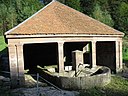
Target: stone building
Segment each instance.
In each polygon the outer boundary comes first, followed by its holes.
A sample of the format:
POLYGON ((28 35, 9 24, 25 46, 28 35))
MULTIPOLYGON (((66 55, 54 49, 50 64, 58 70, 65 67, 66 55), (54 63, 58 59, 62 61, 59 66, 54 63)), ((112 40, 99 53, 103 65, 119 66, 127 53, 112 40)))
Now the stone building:
POLYGON ((58 64, 58 72, 62 72, 64 71, 64 67, 65 63, 70 65, 72 63, 71 54, 72 51, 77 50, 83 51, 84 56, 84 62, 82 63, 87 63, 91 65, 91 67, 94 67, 98 65, 107 66, 113 71, 116 72, 120 71, 122 68, 122 38, 124 35, 123 33, 116 30, 90 17, 71 8, 57 1, 53 0, 53 1, 33 15, 23 22, 17 26, 10 30, 5 33, 8 44, 9 54, 10 74, 13 86, 22 85, 25 83, 24 72, 24 67, 26 66, 30 68, 31 68, 39 64, 58 64))

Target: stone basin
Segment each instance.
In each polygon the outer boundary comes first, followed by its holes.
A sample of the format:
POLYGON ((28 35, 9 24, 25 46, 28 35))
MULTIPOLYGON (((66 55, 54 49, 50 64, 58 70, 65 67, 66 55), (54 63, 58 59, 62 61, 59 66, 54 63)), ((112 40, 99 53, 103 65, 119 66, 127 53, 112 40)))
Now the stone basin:
POLYGON ((82 89, 86 89, 97 86, 104 86, 108 84, 109 82, 110 84, 111 78, 111 72, 109 68, 104 66, 99 66, 95 68, 85 68, 80 70, 76 73, 75 71, 71 70, 59 73, 58 74, 55 70, 55 68, 48 68, 42 69, 43 71, 41 73, 42 76, 49 81, 59 87, 63 89, 77 90, 82 89))

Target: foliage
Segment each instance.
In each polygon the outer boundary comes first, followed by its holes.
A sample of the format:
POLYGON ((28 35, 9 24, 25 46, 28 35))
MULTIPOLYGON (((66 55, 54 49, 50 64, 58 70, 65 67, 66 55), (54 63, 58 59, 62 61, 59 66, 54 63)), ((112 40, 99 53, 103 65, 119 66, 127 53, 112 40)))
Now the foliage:
POLYGON ((127 34, 128 34, 128 17, 127 19, 128 15, 128 0, 79 0, 81 1, 81 5, 83 12, 84 13, 90 16, 91 16, 96 19, 99 20, 104 23, 115 28, 116 29, 121 31, 127 34), (100 15, 99 19, 97 15, 97 13, 99 13, 98 15, 100 15), (101 17, 103 18, 100 18, 101 17))
POLYGON ((91 12, 92 14, 94 3, 95 5, 94 0, 79 0, 81 1, 81 5, 83 13, 84 13, 90 16, 91 12))
POLYGON ((7 17, 7 9, 6 5, 2 4, 0 4, 0 16, 1 20, 0 18, 0 23, 1 27, 0 25, 1 30, 0 35, 3 35, 3 32, 6 31, 7 23, 6 19, 7 17))
POLYGON ((0 36, 0 52, 4 49, 5 49, 7 45, 6 44, 3 36, 0 36))
POLYGON ((23 21, 27 18, 29 17, 33 14, 43 6, 39 1, 35 0, 1 0, 0 3, 0 35, 1 35, 5 34, 3 33, 12 28, 23 21))
POLYGON ((128 24, 128 17, 127 19, 128 15, 128 0, 109 0, 110 12, 113 19, 115 23, 114 28, 123 32, 127 34, 128 34, 128 26, 127 28, 128 24))
POLYGON ((66 0, 65 3, 67 5, 79 11, 82 11, 81 6, 80 0, 66 0))
POLYGON ((128 59, 128 42, 124 41, 123 44, 123 60, 127 61, 128 59))
POLYGON ((110 26, 113 26, 114 24, 113 20, 112 20, 111 16, 107 10, 102 11, 100 5, 96 4, 94 7, 94 11, 92 13, 92 17, 98 20, 99 21, 100 21, 110 26))
POLYGON ((118 10, 118 16, 119 16, 118 20, 118 24, 119 30, 120 30, 126 33, 127 35, 128 33, 127 34, 128 30, 128 3, 123 2, 119 5, 118 10))

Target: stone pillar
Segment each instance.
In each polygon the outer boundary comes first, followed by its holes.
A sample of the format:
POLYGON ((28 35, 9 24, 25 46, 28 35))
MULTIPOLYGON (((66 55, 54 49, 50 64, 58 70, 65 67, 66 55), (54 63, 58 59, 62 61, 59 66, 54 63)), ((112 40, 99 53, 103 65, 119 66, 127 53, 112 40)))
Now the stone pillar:
POLYGON ((119 50, 120 52, 119 41, 115 41, 115 45, 116 49, 115 47, 116 51, 116 72, 120 71, 119 70, 120 64, 120 54, 119 50))
POLYGON ((91 44, 92 42, 91 46, 92 44, 91 48, 92 46, 91 50, 92 48, 92 68, 95 67, 96 67, 96 41, 92 41, 91 44))
POLYGON ((75 50, 77 51, 73 51, 72 54, 72 69, 76 71, 76 74, 79 70, 79 68, 83 63, 83 51, 75 50))
POLYGON ((115 42, 116 44, 116 72, 122 71, 120 70, 123 68, 122 61, 122 41, 117 41, 115 42))
POLYGON ((63 46, 64 42, 58 42, 58 72, 63 72, 64 70, 64 50, 63 46))
POLYGON ((120 66, 119 66, 121 70, 123 68, 122 61, 122 41, 120 41, 120 66))
POLYGON ((18 59, 17 63, 18 61, 17 67, 18 65, 18 72, 19 84, 20 86, 24 86, 25 82, 24 71, 24 62, 23 49, 23 45, 22 44, 18 44, 17 46, 16 44, 17 50, 17 61, 18 59))
POLYGON ((17 53, 16 46, 14 45, 10 45, 8 46, 9 52, 9 58, 10 72, 11 82, 12 88, 16 88, 18 85, 18 76, 17 63, 17 53))

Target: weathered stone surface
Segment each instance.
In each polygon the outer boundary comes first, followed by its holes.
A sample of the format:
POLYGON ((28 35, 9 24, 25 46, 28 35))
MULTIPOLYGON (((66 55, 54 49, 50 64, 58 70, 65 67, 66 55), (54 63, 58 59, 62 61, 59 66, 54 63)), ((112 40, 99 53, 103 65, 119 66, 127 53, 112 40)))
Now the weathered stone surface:
POLYGON ((55 68, 48 68, 47 70, 51 72, 55 72, 55 68))
POLYGON ((72 52, 72 69, 76 71, 77 72, 78 72, 80 65, 83 64, 83 51, 76 50, 72 52))
POLYGON ((6 78, 4 76, 0 76, 0 80, 2 80, 6 78))
POLYGON ((4 77, 3 82, 10 82, 10 78, 5 78, 4 77))
MULTIPOLYGON (((37 85, 37 81, 30 75, 25 75, 25 87, 35 87, 37 85)), ((47 86, 47 84, 46 83, 38 82, 39 84, 39 86, 47 86)))
POLYGON ((77 74, 77 78, 76 75, 71 77, 72 76, 67 76, 69 75, 64 72, 63 71, 63 76, 62 74, 60 75, 59 73, 58 77, 56 74, 52 75, 54 74, 45 73, 44 71, 42 76, 45 76, 43 77, 49 80, 49 81, 60 87, 64 89, 70 89, 75 90, 82 89, 86 89, 97 86, 104 86, 110 82, 111 80, 111 72, 109 68, 107 67, 99 67, 99 71, 97 68, 94 68, 86 71, 89 71, 87 72, 83 70, 79 71, 81 72, 77 74), (50 80, 49 78, 50 76, 50 80))
POLYGON ((9 89, 11 84, 10 83, 10 78, 7 78, 3 76, 0 76, 0 87, 4 88, 2 87, 6 88, 4 87, 9 87, 9 89))

